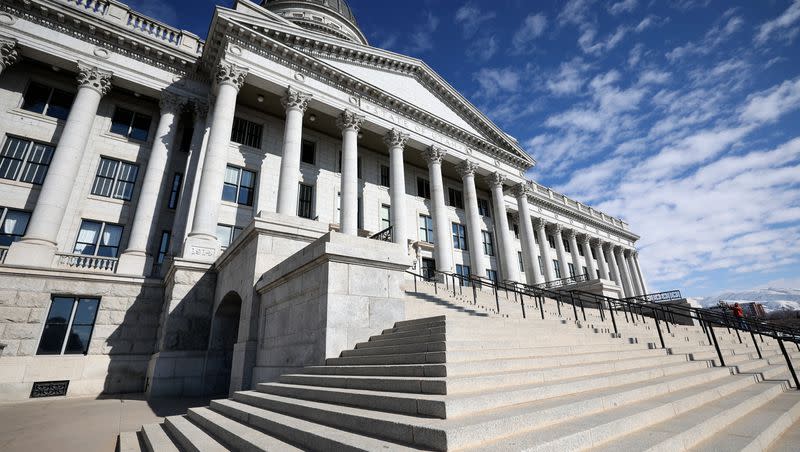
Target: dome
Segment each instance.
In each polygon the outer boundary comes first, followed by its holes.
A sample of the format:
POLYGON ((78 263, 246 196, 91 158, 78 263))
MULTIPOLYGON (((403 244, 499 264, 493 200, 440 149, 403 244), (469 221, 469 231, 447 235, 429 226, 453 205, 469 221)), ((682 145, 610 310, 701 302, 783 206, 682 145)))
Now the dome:
POLYGON ((359 28, 355 17, 351 9, 345 0, 263 0, 260 5, 301 27, 333 36, 337 38, 368 45, 366 38, 359 28))

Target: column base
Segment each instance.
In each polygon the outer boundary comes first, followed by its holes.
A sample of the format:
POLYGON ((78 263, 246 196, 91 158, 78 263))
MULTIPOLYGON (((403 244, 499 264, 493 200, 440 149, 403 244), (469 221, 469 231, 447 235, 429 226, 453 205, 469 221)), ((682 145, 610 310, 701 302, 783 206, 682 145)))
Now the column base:
POLYGON ((123 275, 146 276, 152 267, 153 262, 153 258, 142 251, 126 251, 120 256, 116 273, 123 275))
POLYGON ((215 262, 221 251, 219 242, 216 237, 198 234, 196 235, 190 235, 185 241, 182 254, 183 258, 191 261, 207 263, 211 263, 215 262))
POLYGON ((52 268, 57 250, 56 246, 52 243, 40 241, 20 241, 11 244, 4 261, 5 265, 11 265, 35 267, 52 268))

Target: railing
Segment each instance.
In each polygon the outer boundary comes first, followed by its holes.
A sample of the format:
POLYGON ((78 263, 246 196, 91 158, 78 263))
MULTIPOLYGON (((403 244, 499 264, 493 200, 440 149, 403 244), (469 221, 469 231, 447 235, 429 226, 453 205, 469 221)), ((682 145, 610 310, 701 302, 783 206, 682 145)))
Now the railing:
POLYGON ((118 259, 105 257, 81 255, 77 254, 63 254, 59 253, 57 256, 57 263, 58 267, 72 269, 86 270, 111 273, 115 273, 118 261, 118 259))
POLYGON ((130 11, 128 15, 126 26, 136 31, 173 45, 179 45, 182 35, 181 31, 137 13, 130 11))
POLYGON ((109 1, 105 0, 61 0, 68 4, 72 4, 79 8, 82 8, 91 13, 103 16, 107 10, 109 5, 109 1))
POLYGON ((550 281, 538 284, 534 284, 533 287, 544 289, 553 289, 588 281, 590 280, 589 276, 585 272, 585 274, 571 276, 571 277, 550 281))
POLYGON ((632 297, 626 298, 629 300, 636 300, 648 302, 652 303, 670 301, 679 300, 683 299, 681 292, 678 290, 667 291, 643 295, 632 297))
POLYGON ((417 279, 434 282, 434 293, 438 294, 439 286, 444 284, 444 290, 452 290, 454 298, 457 294, 463 295, 464 279, 471 283, 473 295, 473 304, 477 304, 477 288, 487 286, 493 289, 497 306, 497 312, 500 313, 499 292, 505 291, 507 300, 512 293, 515 300, 520 302, 523 318, 526 317, 524 297, 528 296, 536 302, 544 319, 544 304, 546 298, 555 300, 560 317, 563 304, 571 307, 577 322, 579 310, 586 322, 586 307, 598 309, 602 322, 610 316, 615 335, 619 336, 617 317, 624 316, 626 323, 643 321, 647 318, 651 318, 655 324, 661 348, 666 348, 662 327, 663 322, 669 334, 677 316, 687 317, 698 323, 706 335, 710 344, 714 346, 721 366, 725 366, 725 361, 713 328, 720 327, 735 331, 739 342, 743 344, 742 333, 750 335, 760 359, 764 359, 755 336, 759 334, 762 344, 764 335, 777 341, 796 387, 800 391, 800 382, 784 343, 793 342, 800 353, 800 330, 773 325, 757 320, 740 318, 683 305, 653 303, 642 297, 635 297, 631 299, 618 299, 576 290, 568 291, 556 291, 514 282, 496 282, 487 278, 471 276, 467 278, 458 274, 436 271, 432 278, 422 276, 412 272, 407 272, 414 276, 415 293, 417 290, 417 279), (456 280, 460 280, 461 284, 456 285, 456 280))
POLYGON ((391 242, 393 239, 392 231, 393 233, 393 227, 389 225, 389 227, 369 237, 370 239, 388 242, 391 242))
POLYGON ((0 264, 2 264, 3 263, 8 251, 8 247, 0 247, 0 264))

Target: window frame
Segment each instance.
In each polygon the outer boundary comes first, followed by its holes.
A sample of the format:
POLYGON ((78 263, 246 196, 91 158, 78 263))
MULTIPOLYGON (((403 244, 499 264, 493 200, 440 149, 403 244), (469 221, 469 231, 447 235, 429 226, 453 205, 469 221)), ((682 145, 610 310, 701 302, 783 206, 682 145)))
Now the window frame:
POLYGON ((471 269, 469 265, 463 264, 455 264, 455 274, 456 274, 462 277, 457 279, 459 279, 459 286, 465 287, 470 285, 471 269))
POLYGON ((147 142, 150 137, 150 130, 152 127, 153 117, 151 114, 147 114, 127 108, 118 104, 117 103, 111 116, 111 124, 109 128, 109 133, 117 136, 121 136, 127 139, 142 142, 147 142), (132 113, 130 121, 127 125, 127 130, 125 134, 113 130, 114 128, 114 117, 121 111, 132 113), (137 119, 137 117, 146 118, 148 119, 148 124, 147 129, 141 129, 146 131, 146 136, 143 138, 132 136, 134 127, 133 126, 137 119))
POLYGON ((119 258, 123 235, 125 230, 124 225, 95 220, 86 219, 82 218, 75 241, 73 248, 73 254, 79 255, 99 257, 100 258, 117 259, 119 258), (95 243, 83 242, 79 242, 80 235, 83 230, 84 223, 92 223, 101 225, 95 243), (119 241, 116 246, 105 245, 101 245, 104 233, 106 232, 107 226, 120 227, 119 237, 119 241), (77 250, 79 244, 93 246, 95 251, 91 254, 86 254, 77 250), (99 254, 101 247, 112 248, 117 248, 113 256, 107 256, 99 254))
POLYGON ((488 268, 486 270, 486 278, 492 281, 496 284, 498 281, 498 274, 497 270, 496 270, 488 268))
POLYGON ((451 222, 451 229, 454 249, 458 249, 464 251, 469 251, 468 246, 466 233, 467 233, 465 225, 455 222, 451 222))
POLYGON ((524 273, 525 269, 524 264, 524 259, 522 251, 518 251, 518 257, 519 271, 524 273))
POLYGON ((430 180, 417 176, 417 196, 426 199, 431 200, 430 184, 430 180))
POLYGON ((225 250, 230 247, 231 244, 238 238, 239 234, 243 231, 243 227, 238 227, 234 225, 231 225, 219 223, 217 225, 217 238, 219 241, 219 231, 220 227, 229 228, 227 244, 223 245, 220 241, 221 249, 225 250))
POLYGON ((448 187, 448 205, 457 209, 464 209, 463 192, 459 190, 455 189, 451 187, 448 187))
POLYGON ((134 163, 113 158, 106 157, 101 155, 97 168, 90 193, 95 196, 120 200, 125 201, 131 201, 133 197, 139 173, 139 166, 134 163), (100 174, 104 161, 113 162, 115 166, 113 177, 105 176, 100 174), (111 181, 110 193, 107 195, 97 191, 102 187, 98 187, 98 181, 100 178, 111 181), (119 179, 124 167, 131 167, 135 169, 135 174, 132 181, 119 179), (122 184, 130 184, 130 191, 128 197, 118 196, 119 189, 122 184))
POLYGON ((298 203, 297 214, 299 218, 314 219, 314 185, 308 184, 300 182, 298 190, 298 203), (307 199, 304 198, 304 194, 308 194, 307 199), (307 216, 305 214, 307 209, 307 216))
POLYGON ((481 217, 491 218, 491 207, 489 203, 488 199, 482 198, 478 198, 477 202, 479 215, 483 216, 481 217))
POLYGON ((30 80, 23 94, 21 103, 19 108, 30 113, 39 114, 60 121, 65 121, 68 117, 75 100, 76 92, 66 90, 45 84, 34 80, 30 80), (25 108, 26 98, 30 90, 35 84, 48 90, 47 100, 44 103, 42 111, 37 111, 30 108, 25 108), (53 97, 56 92, 67 95, 71 98, 69 104, 66 108, 66 113, 63 118, 49 113, 52 106, 53 97))
POLYGON ((495 256, 495 248, 494 243, 493 236, 491 232, 486 230, 481 230, 483 250, 485 255, 491 257, 495 256))
POLYGON ((158 253, 155 264, 163 264, 164 260, 168 254, 171 240, 171 230, 162 230, 161 237, 159 241, 159 249, 158 253))
POLYGON ((56 146, 46 143, 14 135, 7 135, 0 152, 0 168, 2 168, 2 164, 6 159, 19 162, 14 172, 13 177, 0 176, 0 179, 34 185, 42 185, 45 180, 55 152, 56 146), (19 158, 8 155, 3 155, 9 150, 9 144, 14 140, 24 143, 25 147, 22 154, 19 158), (49 156, 47 163, 35 162, 30 159, 36 146, 43 150, 49 151, 49 156), (37 169, 33 174, 38 176, 38 168, 45 168, 41 177, 41 182, 36 182, 36 177, 32 180, 24 180, 30 172, 30 168, 35 165, 37 169))
POLYGON ((419 214, 418 225, 418 231, 420 231, 420 240, 431 244, 435 244, 435 234, 432 217, 429 215, 419 214))
POLYGON ((317 147, 317 143, 311 140, 303 139, 301 142, 301 162, 310 165, 316 165, 317 147), (310 161, 307 160, 308 153, 309 151, 311 156, 310 161), (307 146, 310 146, 310 152, 308 148, 307 146))
POLYGON ((553 259, 554 271, 556 279, 562 279, 562 276, 560 267, 560 263, 557 259, 553 259))
POLYGON ((390 167, 386 165, 380 165, 379 172, 380 170, 379 179, 379 185, 383 187, 390 188, 391 182, 390 167))
POLYGON ((48 313, 41 331, 37 347, 36 356, 46 356, 87 355, 89 350, 101 304, 102 297, 70 295, 57 295, 55 294, 51 296, 51 302, 48 313), (64 335, 61 341, 58 353, 42 353, 41 349, 43 340, 47 331, 48 325, 60 325, 56 323, 49 322, 56 299, 61 300, 72 300, 72 305, 70 311, 70 317, 66 319, 64 335), (76 353, 66 351, 69 344, 69 339, 75 327, 75 318, 80 305, 83 301, 95 302, 94 314, 91 323, 82 323, 77 326, 82 327, 90 326, 90 328, 84 351, 76 353))
POLYGON ((571 248, 567 239, 563 238, 562 239, 562 244, 564 247, 564 251, 571 254, 571 248))
POLYGON ((260 149, 263 141, 263 124, 248 120, 239 116, 234 116, 234 119, 231 130, 230 142, 255 149, 260 149), (237 123, 246 127, 242 130, 241 128, 237 128, 237 123), (244 133, 243 137, 237 136, 237 133, 244 133), (257 134, 253 132, 257 129, 257 134), (240 139, 243 141, 238 141, 240 139))
POLYGON ((385 230, 390 227, 392 227, 391 218, 391 205, 382 203, 380 209, 380 229, 381 231, 385 230), (384 212, 386 213, 386 218, 383 218, 384 212))
POLYGON ((237 181, 235 186, 231 183, 223 179, 223 190, 221 196, 222 201, 239 205, 251 207, 254 205, 256 188, 257 186, 257 177, 258 173, 245 168, 229 164, 226 164, 226 177, 227 175, 228 169, 233 169, 237 171, 237 181), (252 174, 252 186, 248 187, 243 187, 250 190, 250 195, 246 203, 240 202, 242 194, 242 179, 245 172, 252 174), (225 199, 225 187, 235 187, 235 199, 232 201, 228 199, 225 199))
POLYGON ((170 186, 170 193, 168 198, 167 207, 168 209, 175 210, 177 207, 180 200, 180 193, 183 183, 183 174, 179 172, 174 172, 171 185, 170 186))
POLYGON ((574 264, 572 263, 568 263, 568 271, 569 277, 574 277, 576 276, 574 264))
POLYGON ((0 237, 11 237, 10 245, 4 245, 0 242, 0 246, 9 246, 23 237, 26 233, 32 216, 32 212, 25 211, 25 210, 9 208, 8 207, 0 206, 0 237), (20 235, 14 234, 7 234, 3 232, 5 229, 5 223, 8 217, 9 212, 14 212, 26 214, 27 218, 24 229, 20 235))

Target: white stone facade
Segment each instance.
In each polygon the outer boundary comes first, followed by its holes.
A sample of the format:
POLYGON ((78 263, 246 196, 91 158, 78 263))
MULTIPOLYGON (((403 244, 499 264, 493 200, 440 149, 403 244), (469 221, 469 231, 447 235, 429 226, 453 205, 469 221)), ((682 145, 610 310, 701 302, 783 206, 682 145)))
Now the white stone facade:
MULTIPOLYGON (((281 9, 280 15, 243 0, 230 9, 217 7, 208 42, 143 16, 113 0, 12 0, 0 4, 0 149, 8 166, 10 138, 50 145, 54 150, 43 184, 27 182, 19 175, 30 162, 30 153, 22 156, 18 175, 0 166, 0 221, 11 211, 29 214, 27 231, 3 229, 12 245, 0 248, 0 379, 0 399, 27 398, 35 381, 70 380, 69 395, 146 391, 156 394, 198 394, 216 388, 221 377, 235 390, 252 384, 259 338, 264 337, 256 285, 263 274, 331 229, 349 235, 371 236, 393 223, 393 240, 410 253, 415 273, 434 258, 437 271, 464 271, 530 284, 586 274, 625 296, 642 295, 647 289, 634 246, 639 237, 624 222, 527 180, 522 176, 535 162, 526 152, 422 62, 368 46, 356 26, 345 20, 345 35, 310 28, 281 9), (53 299, 56 295, 100 299, 88 348, 83 354, 44 356, 37 353, 53 299), (95 193, 103 158, 137 166, 129 200, 95 193), (115 249, 102 256, 75 253, 84 220, 99 223, 115 249), (148 123, 146 140, 119 133, 121 109, 148 123), (59 119, 48 114, 55 88, 73 98, 68 116, 59 119), (214 332, 224 326, 228 301, 238 318, 230 345, 214 332), (52 91, 42 109, 28 104, 37 85, 52 91), (234 203, 222 198, 234 171, 234 203), (239 235, 230 243, 217 237, 226 227, 239 235), (431 233, 420 227, 421 216, 431 216, 431 233), (464 227, 463 241, 454 236, 453 223, 464 227), (312 187, 312 196, 304 201, 300 184, 312 187), (123 227, 116 241, 107 226, 123 227), (208 372, 213 360, 219 360, 220 372, 208 372), (242 132, 236 141, 231 140, 233 128, 242 132), (493 237, 487 246, 482 231, 493 237)), ((324 22, 333 28, 343 18, 333 13, 324 22)), ((112 180, 116 194, 122 171, 112 180)))

